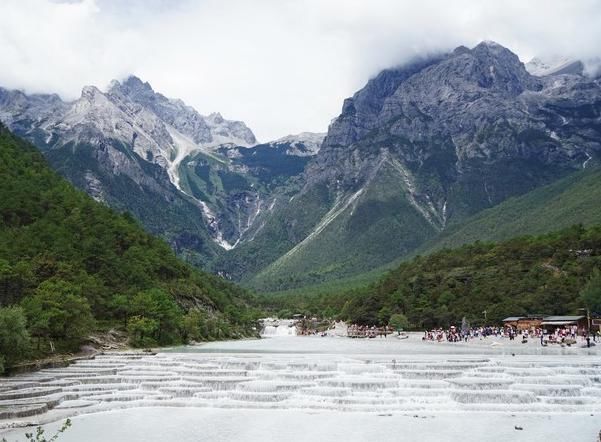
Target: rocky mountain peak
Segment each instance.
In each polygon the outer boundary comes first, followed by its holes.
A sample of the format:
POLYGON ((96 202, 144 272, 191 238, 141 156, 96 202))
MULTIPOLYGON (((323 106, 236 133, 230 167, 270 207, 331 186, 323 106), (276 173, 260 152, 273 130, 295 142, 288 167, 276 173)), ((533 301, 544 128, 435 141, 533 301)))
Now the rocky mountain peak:
POLYGON ((504 52, 508 52, 512 53, 508 49, 496 42, 492 40, 483 40, 475 46, 473 50, 481 49, 486 48, 484 49, 491 51, 504 52))
POLYGON ((123 86, 129 89, 136 90, 145 90, 154 92, 151 86, 148 82, 144 82, 138 77, 134 75, 129 75, 123 83, 123 86))
POLYGON ((524 65, 531 75, 540 76, 547 76, 569 74, 582 76, 584 72, 584 65, 580 60, 576 60, 569 57, 561 57, 557 56, 553 57, 535 57, 524 65))
POLYGON ((136 76, 131 75, 121 82, 117 80, 111 80, 107 93, 114 93, 119 92, 127 96, 151 96, 156 93, 148 82, 144 82, 136 76))
POLYGON ((480 43, 470 50, 460 47, 455 50, 448 59, 449 65, 456 69, 455 74, 467 81, 475 82, 479 87, 517 95, 526 90, 540 90, 540 83, 530 75, 516 54, 495 42, 485 41, 480 43))
MULTIPOLYGON (((205 117, 181 100, 169 98, 153 90, 151 85, 135 76, 130 76, 123 81, 112 80, 105 92, 94 86, 85 86, 77 100, 65 102, 55 95, 32 95, 0 88, 0 120, 20 135, 30 139, 46 152, 66 175, 94 197, 135 211, 144 206, 137 200, 148 198, 165 213, 172 213, 169 223, 181 225, 180 216, 188 217, 189 227, 184 229, 186 235, 191 231, 190 226, 208 225, 199 237, 194 235, 194 247, 213 249, 206 241, 211 238, 221 247, 227 248, 242 235, 246 221, 230 222, 229 216, 252 221, 254 214, 260 212, 262 206, 254 206, 257 196, 249 185, 241 190, 232 189, 232 200, 221 206, 209 182, 202 196, 194 195, 189 186, 185 188, 180 179, 183 173, 195 173, 194 169, 186 166, 197 156, 217 169, 223 174, 227 174, 227 165, 215 151, 222 145, 250 146, 257 143, 253 133, 242 121, 227 120, 218 112, 205 117), (76 151, 79 159, 86 157, 80 163, 70 161, 76 151), (234 211, 228 212, 230 203, 242 205, 234 211), (144 195, 131 196, 141 190, 144 195), (122 184, 115 187, 115 179, 122 184)), ((157 221, 150 212, 137 212, 140 217, 154 227, 157 221)), ((179 247, 190 242, 184 238, 172 238, 180 243, 179 247)), ((219 174, 212 179, 219 180, 219 174)))
POLYGON ((93 101, 97 99, 101 96, 103 96, 103 93, 95 86, 91 85, 87 85, 82 88, 81 97, 81 99, 84 99, 89 101, 93 101))
POLYGON ((59 118, 64 122, 71 124, 76 124, 86 119, 87 123, 91 125, 100 126, 112 119, 114 114, 119 112, 118 110, 105 94, 95 86, 89 85, 83 87, 80 98, 64 109, 67 113, 59 118))
POLYGON ((453 50, 452 54, 455 55, 469 54, 471 52, 470 49, 465 46, 461 45, 462 46, 459 46, 453 50))
POLYGON ((207 116, 207 120, 214 124, 221 124, 224 122, 224 118, 223 117, 219 112, 214 112, 216 113, 212 113, 207 116))
MULTIPOLYGON (((286 231, 283 243, 294 245, 283 249, 283 254, 254 277, 254 284, 274 290, 294 287, 296 278, 314 283, 336 267, 337 274, 352 275, 363 265, 348 258, 363 255, 374 267, 416 250, 416 246, 463 222, 474 214, 579 170, 593 167, 601 152, 601 83, 575 74, 541 78, 531 75, 513 51, 493 42, 483 42, 472 48, 460 47, 449 53, 388 69, 371 78, 364 87, 345 101, 341 113, 332 123, 319 153, 308 162, 303 174, 302 189, 282 206, 277 206, 271 220, 253 241, 260 242, 286 231)), ((257 248, 248 248, 257 260, 257 248)))
POLYGON ((416 59, 402 66, 384 70, 368 81, 365 87, 357 92, 350 98, 344 100, 341 115, 331 123, 323 145, 347 145, 357 141, 367 133, 372 130, 376 122, 377 115, 382 109, 387 99, 394 94, 401 84, 419 72, 441 60, 440 56, 416 59))

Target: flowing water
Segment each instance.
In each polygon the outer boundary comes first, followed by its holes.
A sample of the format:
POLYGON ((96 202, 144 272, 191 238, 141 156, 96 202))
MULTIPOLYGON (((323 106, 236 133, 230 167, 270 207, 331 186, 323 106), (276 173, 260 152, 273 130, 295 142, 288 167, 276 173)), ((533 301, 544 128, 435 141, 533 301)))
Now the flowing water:
POLYGON ((264 326, 262 334, 265 337, 277 337, 292 336, 296 336, 297 332, 296 333, 295 321, 291 320, 281 319, 268 319, 264 321, 264 326))
MULTIPOLYGON (((515 344, 495 338, 456 344, 423 342, 414 334, 408 339, 356 339, 325 337, 280 337, 268 339, 224 342, 172 349, 155 355, 136 353, 109 353, 59 369, 49 369, 0 381, 0 428, 28 423, 56 422, 70 416, 77 416, 61 440, 185 440, 335 440, 484 440, 594 440, 601 427, 601 358, 598 350, 578 348, 542 348, 533 344, 515 344)), ((22 429, 5 434, 9 441, 23 433, 22 429)))

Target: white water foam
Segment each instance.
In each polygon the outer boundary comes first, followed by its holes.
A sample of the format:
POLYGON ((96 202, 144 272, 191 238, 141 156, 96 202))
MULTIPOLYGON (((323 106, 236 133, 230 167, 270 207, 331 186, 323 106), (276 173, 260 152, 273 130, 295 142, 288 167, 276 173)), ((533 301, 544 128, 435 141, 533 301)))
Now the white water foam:
MULTIPOLYGON (((341 426, 338 431, 321 428, 324 437, 312 440, 329 440, 338 434, 349 440, 365 440, 358 435, 371 435, 380 440, 394 440, 394 432, 407 428, 409 440, 506 440, 508 435, 514 440, 546 440, 540 432, 571 420, 572 440, 582 440, 601 428, 598 417, 601 412, 601 359, 596 349, 544 349, 531 345, 513 347, 507 341, 491 348, 489 340, 467 344, 423 343, 413 334, 410 339, 402 341, 393 339, 355 340, 344 338, 295 337, 219 343, 176 349, 172 352, 149 355, 138 353, 109 353, 62 368, 48 369, 0 381, 0 425, 5 427, 30 423, 55 422, 76 414, 73 436, 65 435, 65 440, 265 440, 265 434, 285 436, 293 427, 289 440, 302 440, 326 422, 341 426), (464 428, 463 438, 443 436, 441 424, 450 425, 454 422, 464 428), (184 428, 196 428, 212 415, 215 421, 211 431, 200 434, 185 432, 184 428), (434 425, 416 423, 422 419, 433 419, 434 425), (511 427, 512 423, 530 431, 522 433, 511 427), (157 435, 147 430, 157 427, 157 435)), ((559 427, 557 435, 567 435, 559 427)))

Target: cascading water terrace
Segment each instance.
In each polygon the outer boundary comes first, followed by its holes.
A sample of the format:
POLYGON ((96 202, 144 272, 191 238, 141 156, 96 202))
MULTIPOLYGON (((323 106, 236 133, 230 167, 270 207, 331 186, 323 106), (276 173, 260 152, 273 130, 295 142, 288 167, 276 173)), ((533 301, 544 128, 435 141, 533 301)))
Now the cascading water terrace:
POLYGON ((295 336, 297 335, 296 322, 295 320, 285 319, 277 319, 267 318, 263 320, 263 329, 261 335, 265 337, 278 337, 295 336))
POLYGON ((598 357, 575 356, 523 356, 451 357, 421 358, 417 355, 259 354, 166 353, 153 355, 138 353, 107 353, 90 360, 82 360, 66 368, 47 369, 34 373, 1 379, 0 386, 0 425, 24 424, 37 414, 44 421, 58 420, 68 416, 106 410, 147 406, 232 408, 384 413, 451 412, 523 412, 601 413, 601 362, 598 357))

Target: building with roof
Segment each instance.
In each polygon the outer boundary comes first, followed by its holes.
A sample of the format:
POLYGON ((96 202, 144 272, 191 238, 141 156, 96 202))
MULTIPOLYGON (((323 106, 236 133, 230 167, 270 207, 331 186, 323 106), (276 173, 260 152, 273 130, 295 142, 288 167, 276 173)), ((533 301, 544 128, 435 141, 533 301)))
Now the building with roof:
POLYGON ((586 316, 580 315, 574 316, 548 316, 544 317, 541 323, 542 328, 550 333, 554 332, 558 328, 563 328, 568 327, 577 326, 579 333, 584 332, 588 329, 588 321, 586 316))
MULTIPOLYGON (((579 334, 585 333, 588 329, 589 325, 587 316, 583 315, 558 315, 552 316, 532 315, 526 316, 513 316, 503 319, 503 323, 505 327, 510 327, 521 331, 542 328, 548 333, 553 333, 556 329, 576 326, 579 334)), ((595 333, 601 330, 601 316, 593 314, 590 319, 590 332, 595 333)))
POLYGON ((543 320, 543 315, 529 315, 525 316, 520 316, 506 317, 503 321, 505 327, 511 327, 517 330, 529 330, 533 329, 540 328, 543 320))
POLYGON ((502 321, 505 327, 508 327, 517 328, 518 321, 523 317, 515 316, 511 316, 513 317, 508 317, 504 319, 502 321))

